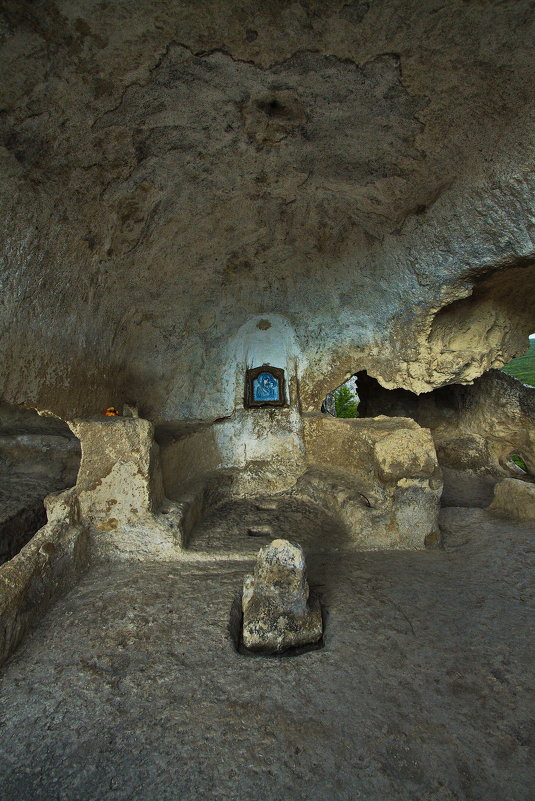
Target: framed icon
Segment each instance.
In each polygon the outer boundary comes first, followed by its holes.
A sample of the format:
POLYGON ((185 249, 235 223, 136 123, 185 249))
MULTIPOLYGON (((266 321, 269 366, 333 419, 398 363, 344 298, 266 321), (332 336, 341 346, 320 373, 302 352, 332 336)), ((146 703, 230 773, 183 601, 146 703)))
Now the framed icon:
POLYGON ((285 385, 284 370, 267 365, 263 365, 259 367, 247 370, 246 376, 245 397, 244 406, 249 407, 280 406, 286 406, 285 385))

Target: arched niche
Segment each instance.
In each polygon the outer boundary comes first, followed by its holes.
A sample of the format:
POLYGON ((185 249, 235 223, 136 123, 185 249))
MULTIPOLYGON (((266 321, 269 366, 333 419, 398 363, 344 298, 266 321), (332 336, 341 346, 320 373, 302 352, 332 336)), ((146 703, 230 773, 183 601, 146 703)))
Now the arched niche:
MULTIPOLYGON (((270 471, 269 486, 276 491, 292 485, 296 474, 304 469, 304 447, 301 415, 299 409, 299 395, 297 372, 300 351, 293 328, 287 319, 277 314, 265 314, 252 317, 238 330, 229 344, 224 369, 228 378, 224 383, 228 394, 227 401, 232 397, 233 409, 228 419, 213 428, 223 467, 237 466, 242 467, 255 465, 261 473, 266 470, 270 471), (248 371, 256 368, 259 373, 272 371, 282 376, 280 405, 264 404, 248 407, 245 403, 245 388, 248 371)), ((265 480, 261 476, 259 483, 265 480)))
POLYGON ((244 408, 244 387, 248 370, 263 367, 271 367, 284 371, 284 404, 293 407, 298 406, 297 368, 300 355, 300 351, 293 327, 284 316, 277 314, 255 315, 239 328, 229 345, 226 363, 233 376, 233 387, 234 409, 244 408))

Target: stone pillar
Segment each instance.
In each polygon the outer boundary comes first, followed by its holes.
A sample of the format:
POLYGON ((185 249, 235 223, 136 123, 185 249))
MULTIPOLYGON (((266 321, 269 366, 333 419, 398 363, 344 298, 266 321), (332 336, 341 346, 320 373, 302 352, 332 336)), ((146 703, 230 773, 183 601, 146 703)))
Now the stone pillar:
POLYGON ((69 423, 70 427, 81 442, 82 456, 75 492, 78 498, 81 518, 102 531, 114 530, 122 526, 135 523, 157 510, 164 497, 159 461, 158 447, 154 440, 154 429, 152 423, 141 418, 111 417, 97 420, 76 420, 69 423))

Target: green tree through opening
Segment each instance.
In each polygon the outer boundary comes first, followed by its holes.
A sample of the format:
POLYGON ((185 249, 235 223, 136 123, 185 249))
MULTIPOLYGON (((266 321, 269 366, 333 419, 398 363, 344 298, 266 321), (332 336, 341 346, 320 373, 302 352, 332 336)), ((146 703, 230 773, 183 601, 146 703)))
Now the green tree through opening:
POLYGON ((353 418, 358 416, 358 403, 356 400, 349 387, 344 384, 333 393, 335 401, 336 417, 343 418, 353 418))

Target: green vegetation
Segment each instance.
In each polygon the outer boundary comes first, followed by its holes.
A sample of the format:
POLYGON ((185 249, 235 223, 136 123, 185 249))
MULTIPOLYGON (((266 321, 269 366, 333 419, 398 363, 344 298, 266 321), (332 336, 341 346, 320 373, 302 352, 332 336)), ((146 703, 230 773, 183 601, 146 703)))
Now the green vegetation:
POLYGON ((502 368, 503 371, 516 378, 523 383, 528 385, 535 386, 535 340, 530 340, 530 344, 528 352, 524 355, 514 359, 502 368))
POLYGON ((348 386, 342 385, 333 393, 335 401, 336 417, 343 418, 353 418, 358 417, 358 403, 348 386))
POLYGON ((517 466, 525 472, 527 473, 528 471, 526 466, 522 458, 516 454, 512 454, 510 458, 517 466))

